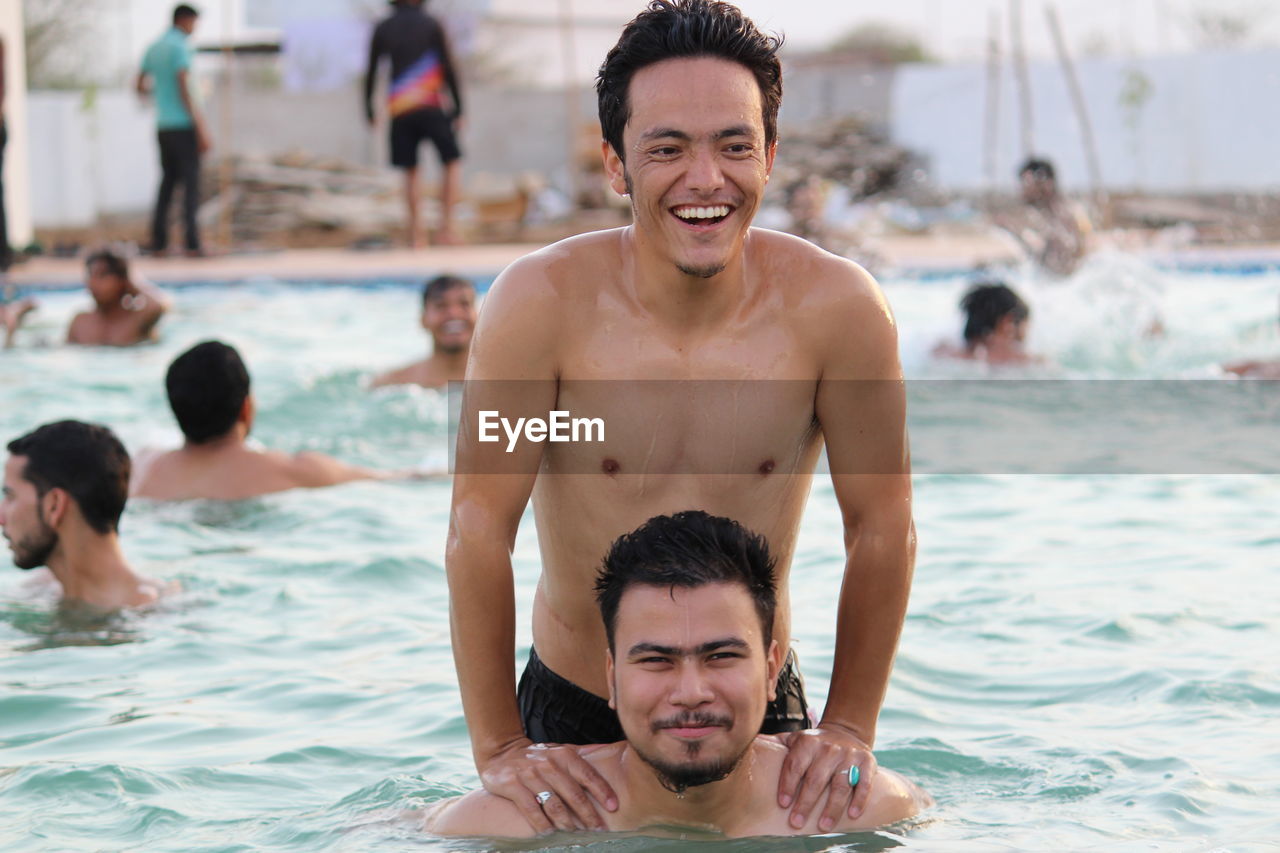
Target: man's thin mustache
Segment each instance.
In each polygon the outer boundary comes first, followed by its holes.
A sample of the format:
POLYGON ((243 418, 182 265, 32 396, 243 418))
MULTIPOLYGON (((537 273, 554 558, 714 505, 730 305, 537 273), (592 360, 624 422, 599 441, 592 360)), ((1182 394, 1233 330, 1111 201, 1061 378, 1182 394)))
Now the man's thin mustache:
POLYGON ((729 727, 731 720, 726 716, 716 715, 704 712, 693 712, 654 722, 652 728, 654 732, 669 728, 692 728, 714 726, 729 727))

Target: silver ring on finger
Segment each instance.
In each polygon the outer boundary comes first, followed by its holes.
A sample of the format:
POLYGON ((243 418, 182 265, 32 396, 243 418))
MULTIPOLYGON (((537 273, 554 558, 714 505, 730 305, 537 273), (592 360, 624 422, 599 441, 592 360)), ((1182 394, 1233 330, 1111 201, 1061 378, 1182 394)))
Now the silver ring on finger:
POLYGON ((551 791, 543 791, 536 794, 535 798, 540 806, 544 806, 555 794, 551 791))

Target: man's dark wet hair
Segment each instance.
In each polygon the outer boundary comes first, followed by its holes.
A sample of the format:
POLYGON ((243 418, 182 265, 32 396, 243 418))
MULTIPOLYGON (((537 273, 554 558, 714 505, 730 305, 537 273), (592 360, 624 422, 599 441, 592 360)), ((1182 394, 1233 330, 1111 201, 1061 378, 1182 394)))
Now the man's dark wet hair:
POLYGON ((433 300, 442 297, 447 291, 459 287, 465 287, 474 290, 474 285, 469 279, 455 275, 439 275, 425 282, 422 295, 424 305, 433 300))
POLYGON ((104 248, 93 252, 86 257, 86 269, 91 269, 95 263, 102 263, 109 274, 126 279, 130 276, 128 263, 124 256, 113 250, 104 248))
POLYGON ((1001 282, 982 282, 971 287, 960 300, 960 307, 967 314, 963 336, 967 344, 978 344, 995 330, 1000 321, 1010 315, 1015 322, 1025 321, 1029 316, 1029 306, 1010 288, 1001 282))
POLYGON ((41 500, 53 487, 66 491, 76 503, 87 524, 98 533, 105 534, 118 531, 120 518, 126 505, 131 471, 131 460, 125 447, 108 427, 71 420, 48 423, 8 443, 7 450, 11 455, 26 457, 22 477, 33 484, 41 500))
POLYGON ((250 390, 250 379, 246 368, 236 349, 219 341, 205 341, 194 346, 176 358, 169 367, 166 376, 166 388, 170 405, 181 430, 188 441, 199 444, 221 437, 229 432, 239 417, 250 390))
POLYGON ((738 63, 753 73, 761 91, 766 146, 773 143, 777 134, 777 117, 782 95, 782 74, 777 52, 782 43, 781 37, 764 35, 734 5, 716 0, 651 0, 647 9, 626 25, 618 42, 609 52, 598 73, 597 86, 599 118, 604 138, 625 163, 623 132, 631 113, 628 91, 631 80, 636 72, 650 65, 669 59, 706 57, 719 58, 738 63))
POLYGON ((612 545, 597 576, 595 587, 596 597, 605 625, 610 651, 614 651, 614 636, 620 601, 628 588, 635 585, 675 588, 695 588, 714 583, 735 583, 744 586, 751 596, 760 619, 766 649, 771 641, 776 605, 775 564, 764 538, 751 532, 735 521, 694 510, 654 517, 634 531, 618 538, 612 545))
POLYGON ((173 24, 176 25, 184 20, 200 17, 197 9, 188 4, 179 4, 174 9, 172 16, 173 24))
POLYGON ((1056 173, 1054 167, 1051 162, 1045 159, 1032 157, 1025 161, 1017 173, 1021 176, 1030 173, 1036 177, 1043 178, 1056 182, 1056 173))

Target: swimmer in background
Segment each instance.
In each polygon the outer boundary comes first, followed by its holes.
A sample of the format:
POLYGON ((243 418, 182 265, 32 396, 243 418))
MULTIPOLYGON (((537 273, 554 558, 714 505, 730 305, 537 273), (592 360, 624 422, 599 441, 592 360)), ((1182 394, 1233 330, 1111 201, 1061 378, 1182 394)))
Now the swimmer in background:
POLYGON ((1280 358, 1270 360, 1244 360, 1222 365, 1224 371, 1237 375, 1242 378, 1259 379, 1269 379, 1273 380, 1280 379, 1280 358))
MULTIPOLYGON (((785 653, 771 634, 778 604, 773 562, 766 541, 733 521, 694 510, 652 519, 614 542, 595 581, 595 597, 608 640, 603 659, 610 708, 615 709, 626 739, 586 752, 586 760, 616 791, 620 807, 605 816, 605 830, 632 832, 652 828, 719 833, 729 837, 814 835, 819 832, 817 812, 800 828, 789 823, 790 811, 777 803, 777 782, 787 750, 776 738, 758 734, 768 701, 772 700, 785 653)), ((435 806, 427 813, 424 828, 442 836, 528 837, 537 834, 515 803, 480 789, 435 806)), ((881 767, 872 780, 866 807, 856 819, 843 814, 829 831, 843 832, 872 829, 909 818, 933 803, 929 795, 900 775, 881 767)), ((847 763, 828 770, 846 790, 851 782, 847 763)), ((558 796, 549 790, 537 796, 548 801, 558 796)))
POLYGON ((9 443, 4 473, 0 523, 18 569, 30 570, 46 565, 60 587, 65 601, 82 603, 102 611, 153 604, 166 590, 161 584, 135 574, 126 561, 119 543, 119 520, 127 503, 131 460, 120 440, 106 427, 73 421, 49 423, 9 443))
POLYGON ((1065 277, 1073 274, 1089 251, 1090 222, 1080 206, 1067 200, 1059 190, 1053 165, 1048 160, 1031 158, 1024 163, 1019 172, 1022 202, 1026 205, 1021 214, 1013 217, 996 217, 996 224, 1011 234, 1032 260, 1043 269, 1057 276, 1065 277))
POLYGON ((169 402, 186 440, 180 449, 141 456, 130 489, 132 496, 161 500, 211 499, 216 500, 238 500, 291 489, 323 487, 359 480, 391 478, 395 475, 353 466, 316 452, 288 453, 254 449, 246 442, 256 416, 249 375, 236 349, 218 341, 207 341, 190 348, 171 363, 165 379, 169 402))
POLYGON ((443 274, 428 281, 423 289, 423 308, 419 322, 432 338, 432 352, 427 358, 377 376, 372 382, 371 387, 412 384, 427 388, 442 388, 452 381, 463 381, 472 337, 477 320, 476 295, 474 285, 466 278, 443 274))
POLYGON ((1025 346, 1030 313, 1029 306, 1011 289, 1001 282, 978 283, 967 291, 960 301, 960 306, 966 315, 962 348, 946 342, 938 344, 932 352, 933 357, 980 361, 993 365, 1022 365, 1044 363, 1044 358, 1026 353, 1025 346))
POLYGON ((76 315, 68 329, 66 343, 78 345, 123 347, 156 340, 155 326, 172 305, 170 298, 152 284, 131 274, 128 263, 122 255, 108 248, 92 253, 86 261, 87 286, 95 304, 93 309, 76 315))

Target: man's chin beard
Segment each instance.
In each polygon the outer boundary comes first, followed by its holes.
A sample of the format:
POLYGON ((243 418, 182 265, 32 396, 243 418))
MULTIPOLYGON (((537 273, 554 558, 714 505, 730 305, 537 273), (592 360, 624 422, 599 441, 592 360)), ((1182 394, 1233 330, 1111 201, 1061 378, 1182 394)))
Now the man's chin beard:
POLYGON ((35 539, 20 540, 12 543, 13 561, 16 567, 23 570, 32 570, 46 565, 49 558, 57 546, 59 540, 56 532, 51 528, 45 527, 35 539))
POLYGON ((722 263, 697 267, 685 264, 677 263, 677 269, 684 274, 693 277, 708 279, 713 277, 724 271, 726 264, 722 263))
POLYGON ((649 756, 636 749, 637 755, 652 768, 663 787, 675 794, 682 795, 688 788, 701 786, 722 780, 731 774, 747 751, 745 747, 742 752, 730 759, 717 758, 706 761, 675 764, 667 762, 662 759, 649 756))

